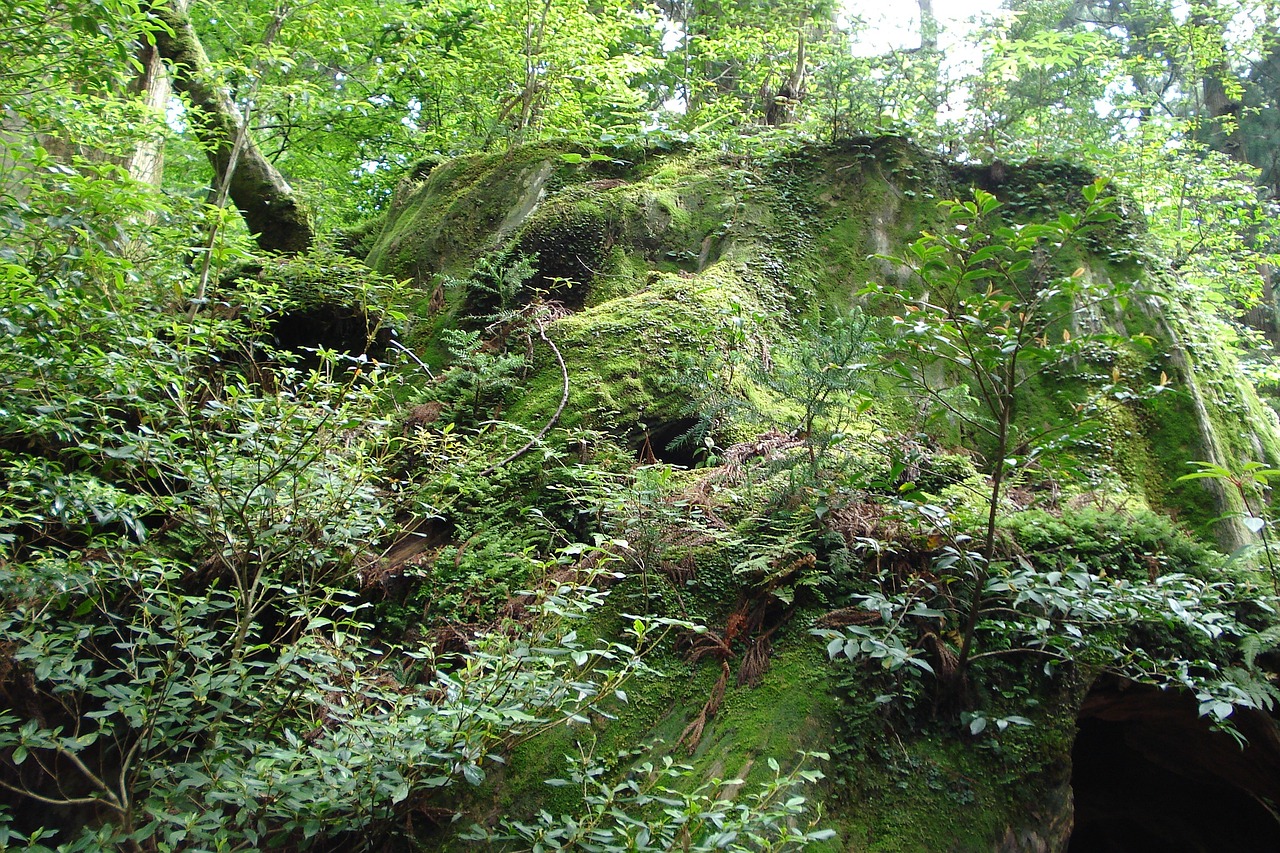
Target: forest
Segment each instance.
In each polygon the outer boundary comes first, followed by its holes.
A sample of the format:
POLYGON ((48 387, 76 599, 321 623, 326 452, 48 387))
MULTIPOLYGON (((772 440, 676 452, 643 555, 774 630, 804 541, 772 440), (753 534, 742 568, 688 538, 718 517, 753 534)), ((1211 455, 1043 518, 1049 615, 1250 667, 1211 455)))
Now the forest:
POLYGON ((1280 520, 1271 487, 1280 475, 1280 206, 1280 4, 1272 0, 1022 0, 877 4, 855 0, 11 0, 0 5, 0 728, 0 849, 20 851, 979 851, 1272 851, 1280 849, 1280 520))

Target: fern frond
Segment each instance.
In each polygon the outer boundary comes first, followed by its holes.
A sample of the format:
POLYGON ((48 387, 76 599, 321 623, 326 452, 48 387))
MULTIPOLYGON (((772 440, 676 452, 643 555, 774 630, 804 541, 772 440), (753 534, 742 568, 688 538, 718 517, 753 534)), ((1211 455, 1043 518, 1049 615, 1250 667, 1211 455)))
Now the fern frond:
POLYGON ((1245 666, 1251 670, 1256 668, 1256 658, 1261 654, 1274 650, 1280 646, 1280 625, 1273 625, 1260 632, 1246 635, 1241 642, 1241 649, 1245 666))
POLYGON ((1224 680, 1232 687, 1236 697, 1232 699, 1234 705, 1242 705, 1260 710, 1271 711, 1280 703, 1280 689, 1259 670, 1230 667, 1223 671, 1224 680))

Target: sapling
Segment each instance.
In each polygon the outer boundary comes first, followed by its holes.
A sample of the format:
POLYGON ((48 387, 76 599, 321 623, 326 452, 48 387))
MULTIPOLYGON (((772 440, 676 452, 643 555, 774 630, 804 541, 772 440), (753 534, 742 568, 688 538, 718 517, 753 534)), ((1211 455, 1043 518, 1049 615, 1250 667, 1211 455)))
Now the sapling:
POLYGON ((945 201, 940 206, 944 221, 938 233, 923 232, 904 257, 886 259, 913 272, 916 286, 911 290, 886 284, 871 285, 867 292, 901 305, 901 314, 892 318, 899 337, 890 366, 910 392, 934 406, 979 438, 990 465, 984 524, 974 546, 954 549, 970 580, 969 600, 958 609, 961 626, 955 673, 961 679, 974 652, 975 634, 996 552, 1000 505, 1013 475, 1036 460, 1054 443, 1085 426, 1080 405, 1068 415, 1032 426, 1019 417, 1033 382, 1078 355, 1085 336, 1078 333, 1079 317, 1089 309, 1121 297, 1123 288, 1094 281, 1083 264, 1069 271, 1065 260, 1077 252, 1082 234, 1116 217, 1109 209, 1115 200, 1102 194, 1107 182, 1101 179, 1083 188, 1084 210, 1041 223, 1009 224, 1000 219, 1001 203, 989 193, 976 188, 972 201, 945 201), (966 387, 974 406, 957 406, 955 386, 966 387))

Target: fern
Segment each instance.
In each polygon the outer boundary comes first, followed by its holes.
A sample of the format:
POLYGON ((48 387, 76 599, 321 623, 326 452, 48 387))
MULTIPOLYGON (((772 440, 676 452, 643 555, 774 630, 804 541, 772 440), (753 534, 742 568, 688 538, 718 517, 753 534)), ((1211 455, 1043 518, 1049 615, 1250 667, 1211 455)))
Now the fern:
POLYGON ((1223 670, 1224 685, 1230 685, 1232 696, 1231 701, 1234 705, 1247 707, 1270 712, 1280 704, 1280 688, 1270 681, 1262 671, 1253 668, 1247 669, 1236 667, 1230 667, 1223 670))
POLYGON ((1241 642, 1241 649, 1245 665, 1250 670, 1256 670, 1256 660, 1259 655, 1276 649, 1280 646, 1280 625, 1274 625, 1262 631, 1246 635, 1241 642))

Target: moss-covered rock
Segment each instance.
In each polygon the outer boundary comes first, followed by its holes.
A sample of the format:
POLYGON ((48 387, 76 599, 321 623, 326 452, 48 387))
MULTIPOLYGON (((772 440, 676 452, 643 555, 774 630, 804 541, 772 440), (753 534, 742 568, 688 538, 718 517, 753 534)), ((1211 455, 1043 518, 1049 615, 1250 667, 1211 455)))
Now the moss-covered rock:
MULTIPOLYGON (((966 740, 954 707, 921 699, 906 722, 881 706, 877 676, 861 671, 832 672, 807 630, 819 601, 837 607, 879 582, 899 591, 964 583, 935 566, 950 533, 923 532, 895 513, 893 497, 916 496, 961 525, 981 525, 992 447, 977 418, 955 418, 985 392, 966 374, 938 362, 925 368, 956 386, 931 408, 867 364, 810 364, 810 386, 782 387, 777 363, 797 356, 832 316, 908 314, 912 306, 867 303, 868 282, 918 287, 902 257, 913 239, 942 223, 937 202, 985 189, 1002 201, 1004 222, 1044 221, 1082 208, 1087 172, 1065 163, 960 165, 891 137, 796 148, 756 161, 691 151, 605 168, 540 147, 449 161, 407 176, 369 253, 369 263, 434 293, 443 274, 479 291, 477 268, 527 268, 503 306, 464 294, 432 298, 423 355, 432 360, 433 334, 475 311, 508 310, 490 346, 522 347, 529 372, 496 410, 531 433, 553 418, 559 428, 599 430, 653 462, 652 442, 696 433, 700 458, 725 463, 654 499, 682 507, 684 521, 668 519, 666 564, 682 566, 645 603, 716 621, 747 617, 732 601, 770 600, 772 664, 757 688, 729 688, 690 759, 706 775, 757 777, 760 757, 825 746, 839 756, 823 795, 846 850, 1061 850, 1070 828, 1070 769, 1076 710, 1088 685, 1084 668, 1063 682, 1022 649, 993 649, 970 693, 1002 733, 979 750, 966 740), (824 371, 865 370, 855 401, 825 409, 824 371), (511 313, 537 324, 513 333, 511 313)), ((1174 277, 1142 252, 1141 223, 1124 211, 1052 263, 1098 288, 1121 283, 1132 295, 1069 309, 1047 334, 1090 343, 1025 379, 1017 416, 1028 433, 1065 423, 1050 459, 1015 449, 1019 465, 998 507, 1012 564, 1154 584, 1167 574, 1222 577, 1222 562, 1195 534, 1232 549, 1253 537, 1232 515, 1242 507, 1229 488, 1177 481, 1188 461, 1280 463, 1280 428, 1174 277)), ((668 675, 629 689, 631 701, 591 724, 594 741, 613 752, 660 740, 671 750, 717 686, 721 662, 669 659, 668 675)), ((561 731, 517 749, 485 809, 528 810, 565 794, 535 792, 582 736, 561 731)), ((1165 632, 1148 644, 1170 654, 1203 652, 1206 639, 1165 632)), ((956 645, 959 625, 921 622, 919 644, 956 645)), ((657 565, 631 565, 646 582, 657 565)))

